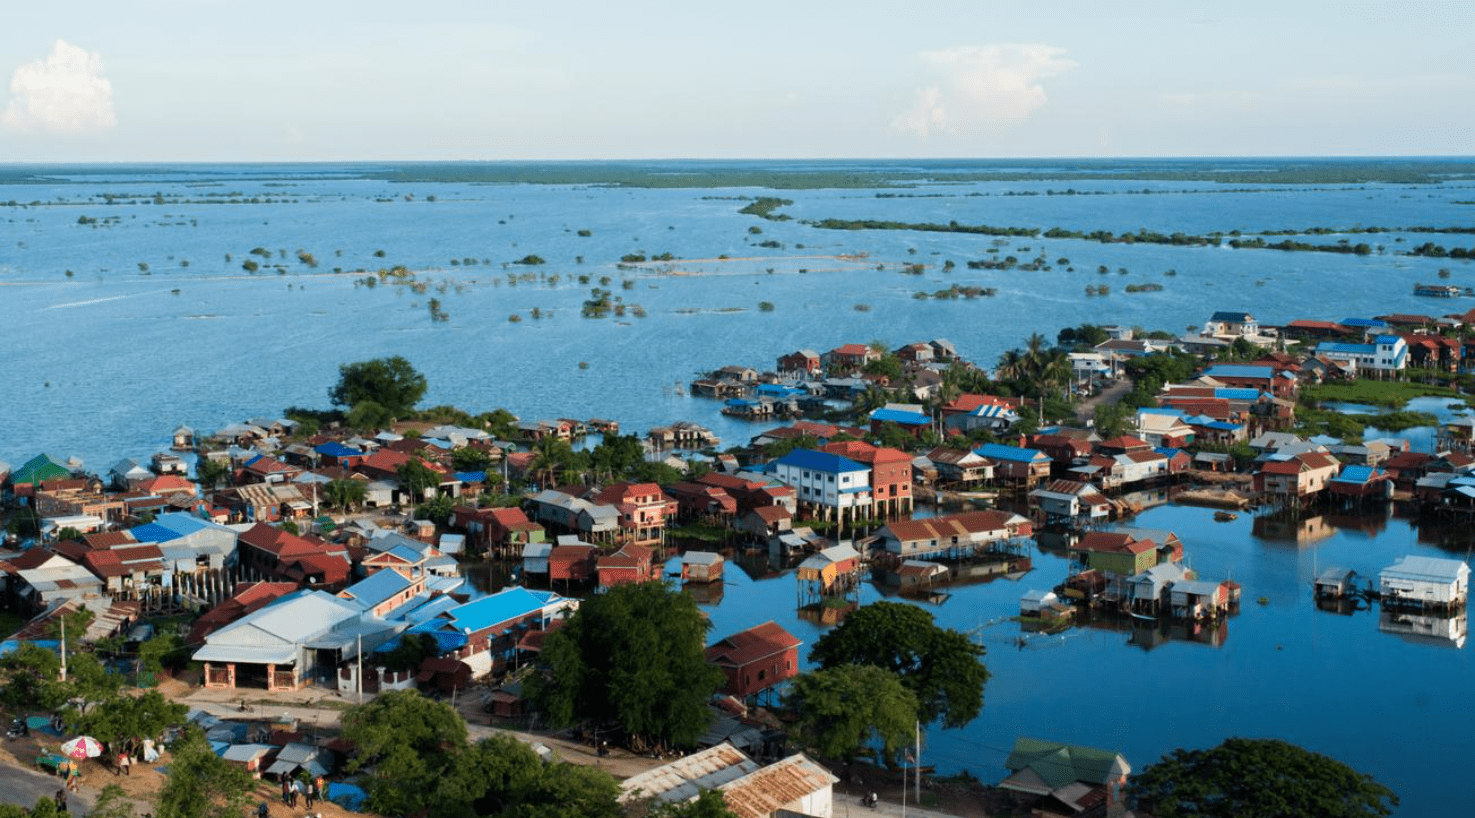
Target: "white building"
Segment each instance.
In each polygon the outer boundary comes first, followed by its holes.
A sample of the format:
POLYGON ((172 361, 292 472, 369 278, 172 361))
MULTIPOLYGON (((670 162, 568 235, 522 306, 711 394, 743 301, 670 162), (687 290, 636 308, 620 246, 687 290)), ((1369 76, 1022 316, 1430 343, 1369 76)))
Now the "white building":
POLYGON ((1463 606, 1467 600, 1470 568, 1464 561, 1417 556, 1405 556, 1393 565, 1386 568, 1379 574, 1379 587, 1383 606, 1405 606, 1418 608, 1437 607, 1450 608, 1463 606))

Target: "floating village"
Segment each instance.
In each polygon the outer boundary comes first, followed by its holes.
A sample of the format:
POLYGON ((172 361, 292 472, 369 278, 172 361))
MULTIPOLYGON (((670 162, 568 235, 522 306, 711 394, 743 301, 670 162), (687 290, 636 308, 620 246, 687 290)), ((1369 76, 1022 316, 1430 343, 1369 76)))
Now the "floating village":
MULTIPOLYGON (((670 582, 704 602, 721 601, 726 571, 792 572, 793 606, 817 623, 838 623, 858 607, 860 586, 938 602, 965 584, 1017 580, 1019 638, 1106 622, 1139 638, 1218 642, 1257 590, 1228 576, 1203 576, 1193 569, 1191 534, 1133 526, 1143 508, 1164 502, 1208 506, 1225 523, 1247 514, 1292 527, 1322 511, 1396 503, 1425 518, 1469 520, 1475 515, 1475 418, 1437 423, 1432 451, 1417 451, 1403 438, 1344 435, 1304 393, 1339 385, 1448 381, 1475 358, 1474 316, 1390 315, 1262 326, 1247 312, 1215 312, 1195 335, 1174 336, 1123 327, 1082 327, 1050 345, 1037 337, 988 369, 965 360, 948 340, 796 350, 771 362, 735 362, 682 387, 711 400, 711 411, 754 421, 750 440, 719 440, 696 419, 623 435, 616 419, 423 418, 364 429, 316 417, 252 418, 217 430, 173 429, 171 450, 122 459, 102 472, 44 454, 0 469, 10 534, 0 558, 4 606, 26 622, 0 648, 6 654, 24 644, 125 656, 166 627, 189 649, 182 665, 162 671, 241 709, 191 712, 224 759, 272 782, 307 773, 330 780, 327 797, 350 807, 362 796, 342 767, 347 748, 296 723, 265 725, 246 703, 317 690, 352 701, 387 690, 417 689, 469 705, 491 724, 526 728, 533 716, 521 687, 544 642, 588 596, 624 583, 670 582), (1069 572, 1042 577, 1031 562, 1041 550, 1068 556, 1069 572), (435 648, 411 667, 386 661, 412 639, 435 648), (57 625, 80 621, 84 630, 57 635, 57 625)), ((725 676, 708 733, 681 759, 625 781, 626 790, 680 799, 719 784, 738 815, 837 815, 836 776, 803 754, 785 756, 781 693, 799 671, 802 640, 770 620, 714 635, 706 659, 725 676)), ((1408 555, 1390 563, 1324 567, 1304 599, 1330 616, 1376 607, 1381 631, 1464 647, 1470 567, 1462 560, 1408 555)), ((1063 815, 1103 814, 1118 805, 1130 764, 1117 753, 1020 735, 997 787, 1025 807, 1063 815)), ((19 714, 39 732, 55 725, 48 714, 19 714)), ((1455 390, 1428 384, 1423 394, 1456 396, 1455 390)), ((64 759, 46 753, 37 763, 55 769, 64 759)))

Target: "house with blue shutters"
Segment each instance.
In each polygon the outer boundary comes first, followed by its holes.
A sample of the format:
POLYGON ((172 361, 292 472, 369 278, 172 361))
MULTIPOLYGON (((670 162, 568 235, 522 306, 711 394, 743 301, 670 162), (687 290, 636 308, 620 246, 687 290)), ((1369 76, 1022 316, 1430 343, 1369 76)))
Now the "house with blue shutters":
POLYGON ((770 474, 793 489, 801 511, 821 519, 841 521, 851 521, 868 513, 871 507, 871 469, 866 465, 841 455, 805 449, 795 449, 769 465, 770 474))

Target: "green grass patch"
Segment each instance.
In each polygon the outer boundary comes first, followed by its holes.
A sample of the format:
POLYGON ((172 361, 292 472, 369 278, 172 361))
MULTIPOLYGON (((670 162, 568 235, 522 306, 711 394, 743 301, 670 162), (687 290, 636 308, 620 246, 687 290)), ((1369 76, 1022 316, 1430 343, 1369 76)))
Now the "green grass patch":
POLYGON ((723 542, 731 532, 728 528, 699 523, 690 523, 677 527, 669 528, 669 535, 673 538, 687 539, 710 542, 723 542))
POLYGON ((1445 397, 1457 397, 1458 393, 1451 388, 1427 384, 1392 381, 1361 380, 1349 383, 1329 383, 1305 387, 1301 394, 1301 400, 1306 403, 1329 402, 1344 402, 1396 408, 1404 405, 1413 398, 1430 396, 1445 397))

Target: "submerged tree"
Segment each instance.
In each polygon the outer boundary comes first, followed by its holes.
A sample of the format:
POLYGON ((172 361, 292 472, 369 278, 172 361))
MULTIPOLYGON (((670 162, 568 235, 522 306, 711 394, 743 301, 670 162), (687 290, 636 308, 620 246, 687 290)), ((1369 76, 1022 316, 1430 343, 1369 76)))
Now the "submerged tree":
POLYGON ((882 601, 859 608, 815 644, 809 658, 826 669, 852 664, 877 666, 892 672, 916 695, 921 719, 927 723, 941 718, 945 727, 962 727, 978 715, 983 705, 983 688, 989 675, 981 659, 985 650, 957 631, 936 626, 930 613, 911 604, 882 601))

